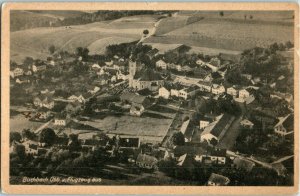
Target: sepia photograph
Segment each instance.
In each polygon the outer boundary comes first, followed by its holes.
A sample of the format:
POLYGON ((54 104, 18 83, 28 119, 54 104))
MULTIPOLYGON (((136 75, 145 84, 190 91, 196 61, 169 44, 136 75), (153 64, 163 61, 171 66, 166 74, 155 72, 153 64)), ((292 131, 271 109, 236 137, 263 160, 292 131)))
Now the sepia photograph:
MULTIPOLYGON (((185 187, 186 194, 194 188, 211 188, 233 188, 258 187, 263 190, 269 186, 290 190, 298 186, 298 82, 298 58, 295 51, 299 50, 297 25, 299 14, 297 4, 275 4, 267 10, 258 3, 231 9, 221 3, 216 6, 201 7, 201 3, 185 7, 178 3, 170 7, 166 4, 136 4, 123 5, 98 3, 81 7, 75 4, 58 9, 54 3, 48 7, 19 5, 8 3, 2 21, 5 25, 1 36, 7 36, 2 56, 2 101, 2 140, 1 145, 5 146, 1 166, 7 186, 32 187, 81 187, 92 187, 101 192, 101 187, 147 187, 157 193, 166 186, 174 190, 178 187, 185 187)), ((136 193, 133 188, 129 193, 136 193)))

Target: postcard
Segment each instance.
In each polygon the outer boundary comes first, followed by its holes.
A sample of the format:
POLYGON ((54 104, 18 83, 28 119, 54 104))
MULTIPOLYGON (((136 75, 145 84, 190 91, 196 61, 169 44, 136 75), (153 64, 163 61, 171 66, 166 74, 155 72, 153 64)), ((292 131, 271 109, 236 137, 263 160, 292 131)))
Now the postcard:
POLYGON ((298 158, 299 152, 298 130, 299 107, 298 103, 299 61, 299 5, 294 3, 142 3, 82 3, 78 2, 58 3, 6 3, 2 5, 1 81, 1 186, 4 193, 13 194, 207 194, 290 194, 298 192, 299 176, 298 158))

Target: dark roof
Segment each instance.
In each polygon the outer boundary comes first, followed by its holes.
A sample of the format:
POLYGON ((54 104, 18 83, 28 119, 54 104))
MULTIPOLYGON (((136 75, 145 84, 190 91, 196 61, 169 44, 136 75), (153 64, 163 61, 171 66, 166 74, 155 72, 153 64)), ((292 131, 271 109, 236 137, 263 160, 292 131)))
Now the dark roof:
POLYGON ((58 119, 66 119, 67 115, 66 113, 59 113, 55 115, 55 118, 58 119))
POLYGON ((145 96, 137 95, 133 93, 123 93, 120 97, 121 100, 130 102, 131 103, 143 104, 146 99, 146 97, 145 96))
POLYGON ((137 158, 136 161, 137 162, 149 165, 153 165, 157 163, 158 161, 155 157, 140 153, 137 158))
POLYGON ((225 126, 226 126, 233 116, 228 114, 224 114, 217 124, 214 127, 211 132, 211 134, 217 137, 219 137, 219 136, 222 132, 225 126))
POLYGON ((120 147, 134 147, 138 148, 139 146, 139 138, 120 138, 120 139, 119 143, 120 147))
POLYGON ((143 69, 139 71, 139 72, 135 74, 134 79, 139 79, 141 81, 152 81, 163 80, 160 74, 152 69, 150 68, 143 68, 143 69))
POLYGON ((47 108, 43 107, 40 108, 36 111, 41 112, 48 112, 49 110, 47 108))
POLYGON ((222 157, 226 157, 226 149, 222 149, 216 148, 218 149, 212 149, 210 152, 211 155, 213 156, 222 157))

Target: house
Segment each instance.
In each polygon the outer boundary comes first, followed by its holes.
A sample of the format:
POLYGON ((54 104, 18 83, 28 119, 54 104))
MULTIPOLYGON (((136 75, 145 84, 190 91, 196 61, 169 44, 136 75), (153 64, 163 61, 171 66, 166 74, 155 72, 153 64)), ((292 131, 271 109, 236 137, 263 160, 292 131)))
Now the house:
POLYGON ((128 80, 129 78, 129 73, 127 72, 118 71, 117 75, 117 79, 120 80, 128 80))
POLYGON ((204 128, 204 130, 201 134, 200 138, 201 142, 207 141, 210 145, 210 142, 213 138, 219 142, 225 134, 227 130, 230 126, 234 119, 235 119, 234 116, 227 114, 223 114, 219 116, 218 115, 217 119, 204 128))
POLYGON ((137 95, 133 93, 123 93, 120 97, 120 98, 122 102, 131 104, 130 113, 132 115, 137 116, 141 116, 143 112, 144 112, 146 108, 150 106, 150 101, 147 97, 139 95, 137 95))
POLYGON ((84 103, 86 101, 87 95, 84 95, 80 93, 75 93, 75 94, 70 96, 69 98, 68 96, 68 100, 72 102, 78 101, 80 103, 84 103))
POLYGON ((97 72, 95 73, 99 76, 104 75, 106 73, 104 69, 105 68, 101 68, 96 70, 97 72))
POLYGON ((212 59, 211 57, 210 64, 211 64, 217 67, 220 67, 221 65, 221 60, 219 58, 215 57, 213 57, 212 59))
POLYGON ((143 68, 134 75, 131 86, 129 87, 132 87, 138 90, 140 90, 146 88, 147 88, 152 91, 156 91, 161 87, 164 85, 164 81, 160 74, 154 70, 150 68, 143 68))
POLYGON ((140 153, 137 158, 136 161, 136 165, 142 168, 149 169, 156 169, 157 167, 158 160, 155 157, 148 155, 140 153))
POLYGON ((160 88, 159 89, 158 93, 159 91, 159 97, 161 97, 165 99, 169 99, 169 98, 171 94, 171 90, 170 92, 171 89, 169 87, 165 86, 160 88))
POLYGON ((250 96, 250 92, 248 90, 244 89, 243 89, 239 91, 239 98, 240 98, 244 99, 249 97, 250 96))
POLYGON ((212 83, 210 82, 203 81, 199 81, 197 84, 197 85, 200 89, 201 91, 210 92, 211 92, 212 87, 212 83))
POLYGON ((22 68, 16 67, 16 68, 10 71, 10 76, 13 78, 20 76, 24 74, 24 70, 22 68))
POLYGON ((54 106, 54 100, 53 100, 51 95, 46 94, 42 94, 34 98, 33 102, 34 106, 39 107, 44 107, 48 109, 52 109, 54 106))
POLYGON ((247 172, 251 172, 253 168, 255 165, 255 163, 251 161, 244 158, 241 158, 238 157, 234 158, 233 162, 233 166, 237 169, 246 171, 247 172))
POLYGON ((194 128, 192 124, 190 119, 189 119, 185 121, 184 121, 180 129, 180 132, 184 135, 185 141, 186 142, 191 142, 192 137, 194 133, 194 128))
POLYGON ((65 126, 69 123, 69 119, 66 113, 60 113, 56 115, 55 114, 54 121, 54 125, 61 126, 65 126))
POLYGON ((185 88, 184 86, 179 83, 176 83, 171 86, 170 95, 172 96, 179 97, 179 91, 185 88))
POLYGON ((240 124, 242 127, 252 129, 254 125, 252 122, 247 119, 245 119, 241 121, 240 124))
POLYGON ((290 114, 284 117, 279 117, 278 122, 274 127, 274 132, 279 135, 284 137, 294 132, 294 114, 290 114))
POLYGON ((95 87, 87 91, 92 94, 93 94, 97 93, 100 89, 101 88, 97 86, 93 86, 95 87))
POLYGON ((191 66, 186 65, 182 67, 181 70, 181 71, 186 72, 190 72, 194 70, 190 67, 191 66))
POLYGON ((218 174, 212 173, 208 180, 207 184, 209 185, 207 186, 225 186, 229 184, 230 182, 229 178, 226 177, 218 174))
POLYGON ((167 63, 162 60, 158 60, 156 63, 156 67, 159 68, 166 70, 167 68, 167 63))
POLYGON ((46 108, 44 107, 42 107, 38 109, 37 112, 36 117, 40 119, 44 119, 43 120, 47 119, 51 116, 51 112, 46 108))
POLYGON ((182 66, 178 64, 177 66, 176 64, 176 70, 180 72, 182 71, 182 66))
POLYGON ((119 141, 119 147, 122 148, 134 148, 138 149, 140 146, 140 140, 137 136, 137 138, 133 137, 121 137, 119 141))
POLYGON ((209 125, 212 121, 210 118, 202 117, 201 117, 199 121, 199 126, 200 130, 202 130, 209 125))
POLYGON ((33 155, 35 156, 39 153, 38 152, 39 143, 35 141, 29 140, 27 140, 22 143, 25 147, 25 153, 28 155, 33 155))
POLYGON ((229 88, 228 87, 226 91, 227 93, 228 94, 234 96, 232 97, 237 97, 238 93, 238 89, 234 86, 233 86, 229 88))
POLYGON ((98 65, 100 64, 93 64, 92 67, 92 69, 98 70, 102 68, 98 65))
POLYGON ((46 70, 46 68, 47 68, 45 64, 42 64, 38 65, 32 65, 32 71, 35 72, 46 70))
POLYGON ((189 87, 179 90, 179 97, 180 97, 186 100, 189 98, 193 98, 199 90, 200 89, 196 87, 198 86, 193 86, 189 87))
POLYGON ((198 78, 202 81, 212 81, 212 79, 211 72, 208 70, 202 67, 197 67, 192 71, 194 72, 194 76, 197 78, 198 78))
POLYGON ((194 161, 192 156, 188 154, 185 154, 181 156, 177 159, 177 169, 181 169, 182 171, 182 173, 187 174, 192 174, 194 171, 195 166, 194 165, 193 161, 194 161))
POLYGON ((195 160, 201 162, 205 163, 221 165, 225 165, 226 163, 226 149, 220 149, 218 148, 214 149, 214 148, 208 151, 204 154, 197 155, 195 156, 195 160))
POLYGON ((211 90, 212 93, 217 95, 220 94, 224 93, 225 91, 225 87, 223 85, 213 84, 211 90))
POLYGON ((251 80, 252 79, 252 75, 250 74, 242 74, 240 75, 248 80, 251 80))

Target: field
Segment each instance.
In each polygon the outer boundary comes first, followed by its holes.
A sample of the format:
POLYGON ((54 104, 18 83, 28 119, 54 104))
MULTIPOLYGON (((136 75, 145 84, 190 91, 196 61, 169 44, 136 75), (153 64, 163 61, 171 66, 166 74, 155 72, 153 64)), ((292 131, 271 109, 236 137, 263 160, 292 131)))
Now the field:
POLYGON ((185 44, 191 46, 201 47, 222 49, 234 51, 240 51, 258 46, 265 47, 275 42, 283 43, 287 41, 294 41, 293 34, 292 12, 249 12, 225 12, 223 17, 219 16, 219 12, 180 12, 177 16, 164 19, 161 21, 156 32, 156 36, 152 36, 145 41, 151 43, 176 44, 185 44), (184 19, 192 16, 196 16, 201 20, 187 24, 184 19), (251 14, 252 19, 249 18, 251 14))
POLYGON ((92 54, 104 54, 106 45, 135 41, 141 38, 143 30, 154 28, 154 24, 157 20, 159 16, 140 16, 138 17, 125 17, 117 20, 92 23, 85 25, 80 25, 64 27, 47 27, 31 29, 13 32, 11 34, 11 60, 21 63, 26 56, 43 59, 50 55, 48 50, 49 46, 54 45, 59 50, 66 50, 73 53, 77 47, 88 47, 92 54))

